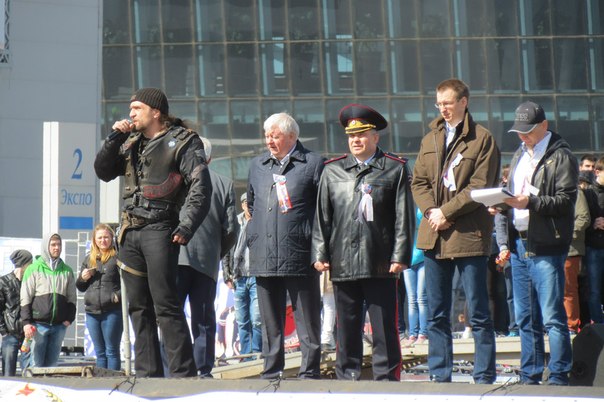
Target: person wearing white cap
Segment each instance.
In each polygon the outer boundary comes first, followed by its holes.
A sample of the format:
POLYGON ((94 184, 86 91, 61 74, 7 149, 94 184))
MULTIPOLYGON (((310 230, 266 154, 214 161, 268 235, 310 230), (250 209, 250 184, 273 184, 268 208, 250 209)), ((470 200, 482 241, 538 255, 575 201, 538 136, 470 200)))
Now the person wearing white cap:
POLYGON ((564 306, 564 290, 565 280, 564 265, 573 236, 578 183, 578 163, 567 142, 559 135, 549 129, 543 108, 531 101, 523 103, 516 108, 514 125, 508 132, 518 134, 521 144, 511 159, 508 189, 515 196, 504 200, 509 208, 506 212, 511 258, 515 311, 521 339, 521 365, 520 382, 527 384, 538 384, 542 382, 545 361, 544 330, 548 334, 550 350, 548 385, 568 385, 572 356, 566 312, 564 306))

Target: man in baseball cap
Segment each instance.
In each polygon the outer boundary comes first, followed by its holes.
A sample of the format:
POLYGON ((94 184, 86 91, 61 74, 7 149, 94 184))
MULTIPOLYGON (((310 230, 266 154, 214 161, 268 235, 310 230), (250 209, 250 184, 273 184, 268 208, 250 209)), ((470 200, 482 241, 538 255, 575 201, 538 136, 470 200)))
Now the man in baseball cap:
POLYGON ((516 108, 514 126, 508 131, 517 133, 521 143, 512 158, 507 189, 515 195, 504 201, 510 208, 506 211, 511 257, 513 288, 516 319, 519 327, 521 344, 521 364, 520 381, 525 384, 539 384, 542 380, 545 362, 545 350, 542 328, 548 328, 548 334, 550 351, 548 383, 554 385, 569 385, 568 375, 572 365, 572 354, 564 302, 565 292, 565 261, 573 236, 575 208, 578 184, 578 164, 567 142, 558 134, 550 130, 542 106, 528 100, 516 108))
POLYGON ((507 132, 516 132, 520 134, 526 134, 530 132, 539 124, 546 120, 545 114, 543 108, 539 105, 531 101, 527 101, 518 106, 515 113, 515 121, 513 127, 507 132))

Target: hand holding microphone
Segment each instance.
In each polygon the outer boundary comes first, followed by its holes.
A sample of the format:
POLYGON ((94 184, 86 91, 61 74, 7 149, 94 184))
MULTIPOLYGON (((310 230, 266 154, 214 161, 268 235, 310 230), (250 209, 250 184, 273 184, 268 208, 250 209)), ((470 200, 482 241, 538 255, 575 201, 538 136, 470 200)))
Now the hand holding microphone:
POLYGON ((122 133, 128 133, 132 131, 135 127, 133 123, 128 119, 122 119, 124 120, 116 121, 112 127, 113 132, 114 131, 118 131, 122 133))
POLYGON ((106 139, 111 140, 121 134, 127 134, 134 130, 135 129, 135 125, 128 119, 122 119, 124 120, 116 121, 113 125, 111 134, 106 139))

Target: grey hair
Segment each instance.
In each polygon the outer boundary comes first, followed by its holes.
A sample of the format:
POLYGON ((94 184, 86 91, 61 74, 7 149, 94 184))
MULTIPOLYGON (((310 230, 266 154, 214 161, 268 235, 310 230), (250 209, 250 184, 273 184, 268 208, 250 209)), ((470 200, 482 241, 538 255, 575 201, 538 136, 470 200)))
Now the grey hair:
POLYGON ((211 143, 208 138, 202 137, 200 136, 201 139, 203 144, 206 157, 206 162, 208 162, 209 161, 211 157, 212 147, 211 143))
POLYGON ((269 131, 276 126, 282 133, 294 134, 296 139, 298 138, 299 134, 299 127, 296 121, 292 116, 285 112, 280 112, 282 113, 277 113, 270 116, 265 120, 263 127, 265 132, 269 131))

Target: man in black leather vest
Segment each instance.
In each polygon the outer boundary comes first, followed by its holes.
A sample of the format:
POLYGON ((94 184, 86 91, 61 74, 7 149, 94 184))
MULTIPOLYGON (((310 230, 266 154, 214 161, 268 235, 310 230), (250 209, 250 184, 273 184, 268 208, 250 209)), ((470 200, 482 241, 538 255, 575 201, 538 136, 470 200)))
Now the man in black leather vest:
POLYGON ((176 275, 179 247, 188 242, 208 212, 212 189, 202 143, 197 133, 184 127, 182 120, 169 115, 169 105, 165 94, 157 88, 142 88, 131 97, 129 120, 125 119, 115 122, 109 135, 96 157, 94 167, 100 180, 109 181, 124 175, 124 203, 119 238, 119 259, 127 291, 130 312, 135 334, 135 375, 142 377, 164 377, 157 328, 159 323, 169 371, 166 375, 174 377, 196 376, 189 330, 177 296, 176 275))

